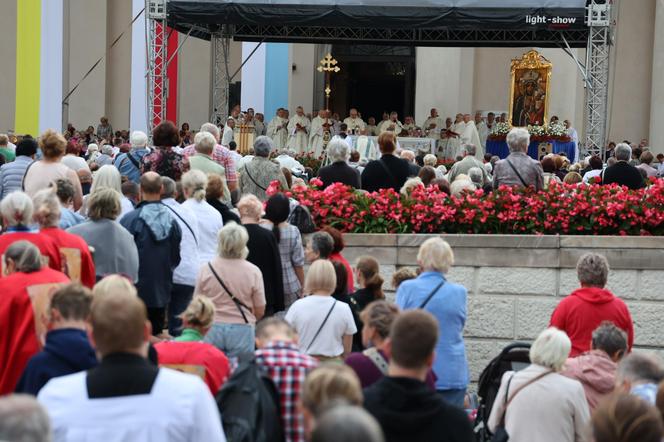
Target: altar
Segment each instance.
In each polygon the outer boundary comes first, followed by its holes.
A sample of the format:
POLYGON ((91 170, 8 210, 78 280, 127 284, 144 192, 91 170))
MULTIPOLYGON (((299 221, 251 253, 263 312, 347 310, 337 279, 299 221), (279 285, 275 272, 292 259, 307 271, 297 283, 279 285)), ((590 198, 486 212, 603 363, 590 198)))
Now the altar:
MULTIPOLYGON (((397 137, 397 148, 406 149, 415 152, 416 154, 421 151, 436 155, 436 140, 431 138, 423 138, 397 137)), ((380 157, 377 139, 379 138, 375 136, 368 136, 368 148, 362 149, 368 151, 375 151, 380 157), (371 145, 376 148, 372 150, 371 145)), ((357 150, 358 139, 362 136, 350 135, 352 149, 357 150)), ((359 152, 364 158, 363 152, 359 152)), ((372 160, 378 158, 367 158, 372 160)))
MULTIPOLYGON (((571 163, 578 161, 578 157, 577 146, 575 142, 563 142, 554 140, 549 142, 537 141, 532 141, 528 148, 528 155, 532 158, 538 160, 543 154, 550 153, 558 154, 563 153, 569 159, 571 163), (551 147, 544 147, 548 145, 551 147)), ((509 154, 509 149, 505 140, 487 140, 486 145, 486 153, 497 156, 502 159, 506 158, 509 154)))

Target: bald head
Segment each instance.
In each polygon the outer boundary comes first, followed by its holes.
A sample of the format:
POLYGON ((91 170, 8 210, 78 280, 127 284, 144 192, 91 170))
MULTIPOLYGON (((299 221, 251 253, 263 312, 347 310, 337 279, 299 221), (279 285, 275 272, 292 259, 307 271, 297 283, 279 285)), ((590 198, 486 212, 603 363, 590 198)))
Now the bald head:
POLYGON ((143 200, 150 200, 151 197, 156 197, 157 200, 159 200, 161 195, 162 187, 162 183, 160 175, 155 172, 147 172, 141 176, 140 181, 140 187, 143 200))
POLYGON ((95 297, 92 303, 90 318, 92 327, 92 336, 97 349, 103 357, 110 354, 122 352, 146 355, 147 344, 151 331, 147 316, 146 308, 143 302, 136 296, 128 291, 114 291, 110 293, 106 293, 95 297))

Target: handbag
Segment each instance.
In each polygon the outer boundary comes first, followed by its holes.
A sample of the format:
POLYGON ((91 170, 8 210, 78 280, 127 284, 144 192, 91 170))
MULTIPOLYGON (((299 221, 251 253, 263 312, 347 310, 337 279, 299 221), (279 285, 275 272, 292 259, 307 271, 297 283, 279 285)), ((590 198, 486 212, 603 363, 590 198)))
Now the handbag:
POLYGON ((509 439, 509 435, 505 428, 505 419, 507 408, 514 399, 523 389, 550 374, 554 371, 547 371, 537 376, 518 388, 508 400, 509 394, 509 388, 513 378, 516 373, 511 376, 506 387, 506 391, 504 401, 505 405, 500 423, 497 427, 491 440, 491 442, 507 442, 509 439))

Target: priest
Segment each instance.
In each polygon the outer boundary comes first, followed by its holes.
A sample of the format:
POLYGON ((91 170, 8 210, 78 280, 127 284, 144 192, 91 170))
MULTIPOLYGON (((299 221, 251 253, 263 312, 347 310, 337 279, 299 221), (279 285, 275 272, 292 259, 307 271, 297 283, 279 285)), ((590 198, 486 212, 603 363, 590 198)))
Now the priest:
POLYGON ((456 115, 454 123, 448 125, 446 121, 446 130, 440 134, 443 139, 442 152, 444 158, 456 159, 457 154, 460 150, 460 144, 461 146, 460 138, 465 129, 466 125, 463 118, 463 114, 460 113, 456 115))
POLYGON ((368 123, 366 128, 367 136, 378 136, 379 134, 378 126, 376 126, 375 118, 373 117, 369 117, 367 121, 368 123))
POLYGON ((366 125, 362 119, 359 115, 357 109, 351 108, 349 113, 349 117, 344 119, 343 123, 347 125, 348 135, 360 135, 363 130, 364 132, 366 125))
POLYGON ((444 128, 444 124, 443 119, 439 117, 437 109, 432 108, 430 112, 430 116, 425 120, 422 126, 422 129, 427 137, 432 138, 437 140, 440 139, 441 130, 444 128))
POLYGON ((386 132, 391 132, 395 133, 395 135, 399 136, 403 130, 403 125, 398 119, 398 112, 394 111, 390 113, 389 120, 382 123, 381 129, 381 133, 386 132))
POLYGON ((378 132, 377 136, 378 135, 383 132, 383 126, 388 123, 390 122, 390 117, 389 113, 385 112, 383 112, 382 119, 377 125, 378 132))
MULTIPOLYGON (((316 117, 312 119, 309 141, 309 145, 316 157, 320 157, 324 150, 325 133, 330 131, 331 122, 329 119, 329 111, 322 109, 320 109, 316 117)), ((328 133, 328 139, 329 141, 331 135, 328 133)))
POLYGON ((403 130, 407 132, 410 137, 414 136, 414 133, 417 126, 416 125, 413 117, 411 116, 406 116, 405 119, 403 126, 403 130))
POLYGON ((288 123, 288 142, 287 147, 293 150, 297 153, 304 153, 309 151, 309 135, 311 127, 311 123, 306 116, 302 107, 298 106, 296 110, 296 114, 288 123))
POLYGON ((481 112, 477 111, 474 118, 475 125, 478 132, 482 148, 486 151, 486 141, 489 134, 489 130, 487 125, 485 122, 481 112))
POLYGON ((267 129, 267 136, 273 140, 276 149, 280 150, 285 148, 288 140, 288 120, 285 116, 285 112, 283 108, 278 108, 276 115, 269 123, 267 129))
MULTIPOLYGON (((475 156, 478 159, 482 160, 484 155, 484 150, 482 147, 478 131, 474 121, 471 118, 470 114, 465 114, 463 117, 465 125, 463 132, 461 132, 460 142, 462 146, 467 144, 471 144, 477 146, 477 150, 475 156)), ((463 149, 459 148, 455 156, 463 156, 463 149)))

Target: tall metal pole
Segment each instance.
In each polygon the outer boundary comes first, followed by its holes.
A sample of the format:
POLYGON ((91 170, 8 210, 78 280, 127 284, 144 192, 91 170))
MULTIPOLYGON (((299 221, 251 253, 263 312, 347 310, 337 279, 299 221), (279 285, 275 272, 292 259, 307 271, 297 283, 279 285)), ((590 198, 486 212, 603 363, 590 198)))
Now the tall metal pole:
POLYGON ((217 125, 224 123, 223 119, 229 115, 228 111, 229 91, 229 69, 230 39, 226 32, 222 28, 222 31, 213 34, 211 39, 212 63, 211 70, 212 96, 210 117, 210 121, 217 125))
POLYGON ((587 50, 587 59, 586 66, 587 70, 586 103, 586 118, 584 150, 586 154, 601 156, 604 152, 607 138, 608 102, 609 82, 610 50, 612 35, 611 1, 601 0, 591 0, 587 7, 586 23, 589 28, 589 36, 587 50))
POLYGON ((167 95, 167 73, 166 69, 167 55, 167 25, 166 21, 167 15, 166 6, 167 0, 146 0, 147 24, 148 29, 147 36, 147 69, 148 125, 151 133, 153 128, 165 120, 167 95))

